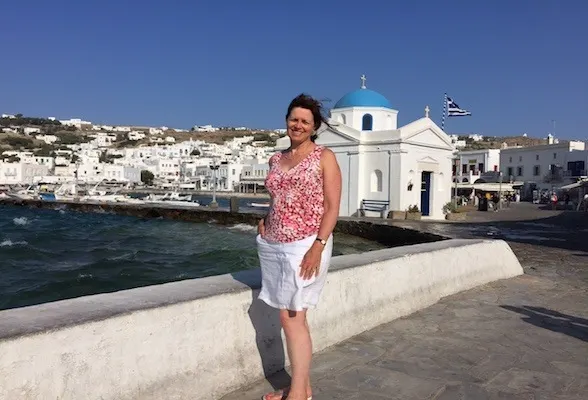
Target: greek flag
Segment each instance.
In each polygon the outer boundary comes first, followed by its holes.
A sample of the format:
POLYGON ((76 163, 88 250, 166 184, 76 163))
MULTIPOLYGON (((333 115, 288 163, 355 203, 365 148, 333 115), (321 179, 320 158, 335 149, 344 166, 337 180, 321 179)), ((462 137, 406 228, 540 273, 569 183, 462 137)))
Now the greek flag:
POLYGON ((461 116, 471 116, 471 112, 468 111, 464 109, 461 109, 458 104, 453 101, 450 97, 446 96, 447 111, 447 115, 448 117, 461 116))

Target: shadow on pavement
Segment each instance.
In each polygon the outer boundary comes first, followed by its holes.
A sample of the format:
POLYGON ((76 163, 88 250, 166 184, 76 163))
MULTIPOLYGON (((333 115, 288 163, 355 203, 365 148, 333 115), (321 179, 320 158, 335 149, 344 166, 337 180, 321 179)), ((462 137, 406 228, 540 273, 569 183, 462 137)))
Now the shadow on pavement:
POLYGON ((530 324, 546 329, 573 337, 583 341, 588 342, 588 320, 586 319, 572 316, 555 311, 540 307, 525 306, 519 307, 506 305, 499 306, 504 309, 524 315, 522 320, 530 324))
POLYGON ((285 369, 285 359, 284 345, 281 334, 281 325, 278 310, 269 306, 265 303, 257 298, 259 294, 261 282, 261 270, 258 268, 253 270, 248 270, 232 273, 231 276, 237 281, 242 283, 251 289, 252 298, 250 307, 247 311, 252 325, 255 331, 256 345, 261 361, 265 378, 276 391, 290 384, 291 377, 285 369))

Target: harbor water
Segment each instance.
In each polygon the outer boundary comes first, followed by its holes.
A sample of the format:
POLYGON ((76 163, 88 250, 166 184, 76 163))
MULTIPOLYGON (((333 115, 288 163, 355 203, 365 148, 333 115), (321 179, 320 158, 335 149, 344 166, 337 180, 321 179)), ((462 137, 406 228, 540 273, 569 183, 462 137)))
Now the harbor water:
MULTIPOLYGON (((66 210, 37 209, 0 205, 0 310, 99 293, 109 292, 174 281, 222 274, 259 267, 255 245, 256 228, 248 225, 221 226, 216 224, 194 223, 157 219, 143 219, 104 213, 85 213, 66 210)), ((349 235, 336 235, 334 255, 357 253, 383 248, 380 244, 349 235)))

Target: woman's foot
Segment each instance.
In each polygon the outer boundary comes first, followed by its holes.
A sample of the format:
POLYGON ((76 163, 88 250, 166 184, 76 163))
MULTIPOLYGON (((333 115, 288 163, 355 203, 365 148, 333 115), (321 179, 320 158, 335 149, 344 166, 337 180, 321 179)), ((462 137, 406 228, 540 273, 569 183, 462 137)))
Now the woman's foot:
MULTIPOLYGON (((288 394, 289 387, 284 389, 276 391, 277 392, 272 392, 265 394, 262 398, 262 400, 284 400, 287 398, 288 394)), ((312 400, 312 392, 310 388, 311 387, 309 387, 306 394, 307 396, 307 400, 312 400)))

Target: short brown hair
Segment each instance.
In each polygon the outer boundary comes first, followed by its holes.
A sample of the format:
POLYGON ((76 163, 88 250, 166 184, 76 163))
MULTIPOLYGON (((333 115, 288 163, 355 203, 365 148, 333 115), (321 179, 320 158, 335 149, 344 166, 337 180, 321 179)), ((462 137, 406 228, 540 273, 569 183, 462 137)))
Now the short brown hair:
POLYGON ((308 110, 312 113, 314 121, 314 126, 315 134, 310 138, 313 142, 316 140, 317 136, 316 132, 320 127, 322 123, 329 125, 326 118, 323 114, 323 108, 321 102, 306 94, 302 93, 294 98, 289 105, 287 110, 286 117, 286 121, 289 117, 291 112, 294 108, 303 108, 308 110))

